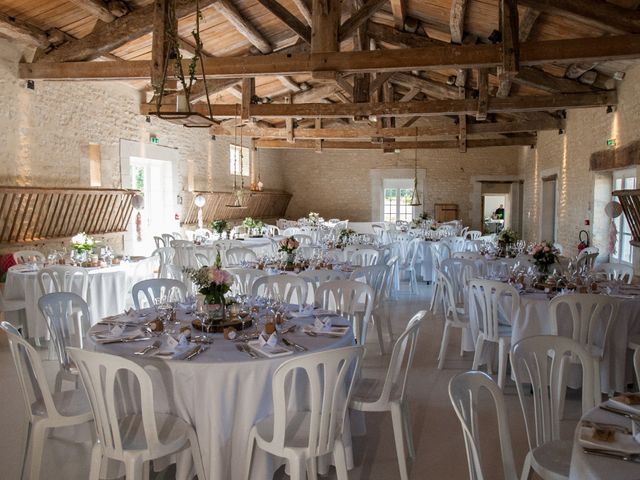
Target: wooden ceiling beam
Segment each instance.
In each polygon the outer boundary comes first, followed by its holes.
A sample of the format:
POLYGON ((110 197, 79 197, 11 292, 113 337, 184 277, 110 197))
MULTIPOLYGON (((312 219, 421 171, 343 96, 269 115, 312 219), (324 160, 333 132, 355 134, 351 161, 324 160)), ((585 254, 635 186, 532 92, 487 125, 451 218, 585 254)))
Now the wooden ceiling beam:
POLYGON ((516 0, 500 0, 500 25, 502 37, 502 48, 503 50, 502 65, 498 66, 497 73, 499 85, 498 93, 498 97, 507 96, 510 89, 512 80, 518 73, 520 66, 519 25, 518 13, 516 0))
POLYGON ((271 53, 273 49, 269 42, 258 30, 252 23, 245 18, 231 0, 218 0, 213 4, 217 11, 222 15, 252 44, 263 54, 267 54, 271 53))
POLYGON ((241 120, 245 122, 249 121, 251 108, 253 99, 256 95, 255 86, 255 78, 244 78, 242 81, 242 87, 241 120))
POLYGON ((377 42, 399 45, 409 48, 416 48, 447 45, 447 43, 415 33, 403 32, 389 26, 369 21, 367 25, 368 35, 377 42))
POLYGON ((540 69, 532 67, 522 67, 517 76, 513 78, 513 83, 537 89, 550 93, 574 93, 596 91, 597 89, 574 80, 554 76, 540 69))
POLYGON ((177 22, 172 5, 172 0, 156 0, 154 3, 155 7, 153 19, 153 27, 151 59, 151 83, 154 93, 160 95, 165 81, 165 77, 167 70, 167 63, 169 61, 169 52, 172 47, 169 32, 177 30, 177 22))
POLYGON ((342 41, 351 36, 357 30, 359 26, 363 24, 385 4, 388 0, 368 0, 363 6, 341 25, 340 25, 338 37, 340 41, 342 41))
POLYGON ((307 90, 311 87, 305 83, 299 84, 294 81, 291 77, 283 75, 276 76, 281 83, 285 87, 292 92, 299 92, 305 90, 307 90))
MULTIPOLYGON (((534 25, 541 12, 530 8, 525 8, 519 20, 519 42, 525 42, 528 38, 534 25)), ((499 82, 499 87, 496 95, 499 97, 505 97, 509 96, 514 78, 503 78, 501 82, 499 82)))
POLYGON ((4 35, 9 38, 42 48, 48 48, 51 43, 46 32, 28 23, 0 12, 0 34, 4 35))
POLYGON ((394 25, 396 29, 403 30, 405 26, 406 12, 405 0, 390 0, 392 13, 394 20, 394 25))
POLYGON ((467 0, 453 0, 451 4, 450 17, 450 24, 451 42, 457 44, 461 44, 464 37, 464 30, 465 16, 467 4, 467 0))
POLYGON ((419 89, 424 93, 430 96, 438 98, 446 98, 455 99, 460 98, 460 95, 458 87, 454 87, 427 79, 408 73, 395 73, 391 78, 391 82, 405 86, 409 88, 415 87, 419 89))
POLYGON ((640 11, 620 7, 601 0, 519 0, 520 4, 548 13, 565 16, 583 22, 589 23, 616 33, 640 33, 640 11))
MULTIPOLYGON (((322 142, 322 149, 355 150, 383 150, 392 151, 398 149, 454 149, 458 148, 458 140, 406 141, 400 142, 392 141, 379 143, 347 141, 325 141, 322 142)), ((467 140, 467 148, 482 148, 504 146, 535 146, 537 140, 535 136, 524 135, 513 137, 494 139, 473 139, 467 140)), ((317 149, 317 142, 313 140, 298 140, 293 143, 283 140, 258 139, 256 142, 256 148, 283 149, 317 149)))
MULTIPOLYGON (((416 116, 475 115, 478 109, 478 99, 463 99, 447 100, 415 101, 411 102, 327 104, 316 103, 292 104, 284 104, 276 103, 251 105, 250 116, 257 118, 284 118, 289 117, 312 118, 349 118, 373 115, 380 116, 409 117, 416 116)), ((586 108, 618 104, 615 90, 590 93, 531 96, 514 96, 506 98, 498 98, 492 97, 488 99, 487 113, 512 113, 538 111, 554 111, 575 108, 586 108)), ((214 117, 230 117, 235 115, 236 105, 213 104, 212 109, 214 117)), ((193 111, 208 113, 207 104, 193 104, 193 111)), ((153 113, 154 105, 142 104, 141 114, 153 113)), ((294 103, 296 97, 308 93, 303 92, 294 96, 294 103)))
POLYGON ((478 73, 477 86, 478 91, 477 108, 476 115, 475 113, 476 120, 482 121, 486 120, 488 112, 489 97, 488 96, 488 73, 487 69, 479 69, 477 73, 478 73))
POLYGON ((262 5, 277 18, 282 22, 294 33, 300 37, 304 41, 309 44, 311 43, 311 28, 305 25, 285 8, 276 0, 258 0, 261 5, 262 5))
POLYGON ((127 5, 121 1, 110 1, 108 4, 100 0, 70 0, 70 2, 91 15, 106 23, 111 23, 117 18, 125 14, 128 10, 127 5))
MULTIPOLYGON (((435 47, 391 50, 315 53, 291 55, 274 54, 268 56, 205 58, 203 64, 208 77, 224 78, 284 75, 327 72, 357 73, 367 72, 426 70, 436 70, 450 68, 492 68, 502 64, 501 47, 493 45, 478 45, 460 46, 448 45, 435 47)), ((584 61, 618 60, 640 58, 640 35, 625 35, 593 38, 529 42, 521 45, 520 64, 529 66, 550 63, 570 63, 584 61)), ((149 61, 116 61, 111 62, 83 62, 20 64, 19 69, 20 78, 37 79, 110 79, 149 78, 149 61)), ((189 68, 186 60, 184 68, 189 68)))
MULTIPOLYGON (((98 58, 116 49, 129 42, 152 32, 153 24, 150 20, 153 16, 154 5, 150 4, 118 18, 110 23, 99 22, 91 33, 80 39, 67 42, 47 54, 37 61, 40 63, 69 62, 76 62, 98 58)), ((197 3, 192 0, 175 0, 175 10, 177 19, 195 13, 197 3)), ((213 5, 218 0, 199 0, 201 10, 213 5)))
POLYGON ((312 17, 310 3, 305 0, 292 0, 302 15, 309 26, 311 26, 312 22, 312 17))

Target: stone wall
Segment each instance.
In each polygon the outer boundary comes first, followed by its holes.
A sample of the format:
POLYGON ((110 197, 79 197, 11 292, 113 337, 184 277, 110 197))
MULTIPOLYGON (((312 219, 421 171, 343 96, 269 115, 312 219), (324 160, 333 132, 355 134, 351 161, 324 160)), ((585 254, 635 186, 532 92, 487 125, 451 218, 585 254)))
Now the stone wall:
MULTIPOLYGON (((285 190, 294 194, 287 213, 288 218, 298 218, 306 215, 310 211, 316 211, 326 218, 347 218, 353 221, 379 221, 379 218, 371 218, 371 187, 370 170, 383 168, 394 169, 400 168, 413 170, 414 154, 413 150, 402 150, 400 154, 384 154, 380 151, 366 150, 357 151, 335 150, 318 153, 312 150, 275 150, 281 158, 285 190)), ((455 150, 419 150, 418 155, 418 168, 426 170, 426 187, 423 200, 424 210, 433 215, 435 203, 457 203, 463 222, 478 227, 480 222, 480 190, 476 180, 518 175, 519 147, 497 147, 490 148, 470 149, 465 155, 455 150), (472 201, 474 186, 478 187, 477 196, 472 201)))
POLYGON ((563 245, 566 254, 577 254, 578 232, 583 229, 587 230, 591 237, 596 233, 597 245, 604 252, 603 240, 607 237, 606 232, 594 231, 593 225, 601 225, 602 207, 602 178, 599 178, 598 194, 594 196, 595 174, 589 171, 589 160, 592 153, 607 148, 607 139, 615 139, 619 147, 639 138, 640 116, 640 65, 628 70, 625 80, 618 84, 618 106, 616 112, 606 113, 606 107, 568 111, 566 128, 564 134, 552 131, 539 132, 537 148, 521 150, 521 171, 524 178, 524 238, 530 241, 539 240, 541 213, 541 177, 555 173, 558 177, 557 200, 557 220, 556 241, 563 245), (589 219, 591 225, 585 226, 585 219, 589 219))

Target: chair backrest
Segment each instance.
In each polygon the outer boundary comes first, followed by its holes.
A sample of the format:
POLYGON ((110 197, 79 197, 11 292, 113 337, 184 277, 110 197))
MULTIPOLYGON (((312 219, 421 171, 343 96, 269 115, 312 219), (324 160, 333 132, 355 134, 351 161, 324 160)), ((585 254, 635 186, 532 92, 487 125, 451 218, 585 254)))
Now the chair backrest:
POLYGON ((88 293, 89 279, 88 272, 85 268, 59 265, 55 265, 38 270, 37 277, 41 294, 56 292, 72 292, 78 294, 86 301, 88 298, 88 293))
POLYGON ((578 256, 576 262, 576 267, 579 268, 585 266, 589 269, 594 269, 595 262, 598 256, 597 252, 588 253, 584 253, 586 249, 584 249, 578 256))
POLYGON ((159 440, 155 412, 152 381, 148 373, 141 366, 130 360, 120 356, 88 351, 69 347, 68 352, 78 369, 90 403, 94 418, 97 435, 105 454, 110 457, 122 458, 124 453, 123 438, 127 433, 125 429, 130 428, 128 423, 119 421, 123 417, 120 380, 125 376, 133 386, 137 383, 140 407, 139 412, 141 419, 140 425, 142 434, 136 444, 152 453, 159 450, 162 446, 159 440))
POLYGON ((197 262, 195 258, 195 245, 193 242, 186 240, 173 240, 169 243, 175 252, 173 260, 173 264, 187 268, 194 268, 197 266, 197 262))
POLYGON ((373 265, 371 266, 359 267, 351 273, 349 279, 354 280, 360 280, 372 287, 374 294, 374 307, 378 306, 381 299, 385 284, 385 279, 387 271, 387 266, 383 265, 373 265))
POLYGON ((136 309, 144 308, 140 301, 140 294, 143 294, 148 306, 154 306, 154 300, 163 297, 173 298, 177 301, 184 301, 187 293, 187 288, 185 284, 178 280, 166 278, 159 278, 155 279, 150 279, 141 281, 133 285, 132 290, 133 303, 136 309))
POLYGON ((502 390, 498 386, 487 373, 476 371, 471 371, 455 375, 449 383, 449 396, 455 412, 460 422, 463 433, 468 462, 470 480, 484 480, 480 454, 481 439, 478 424, 478 415, 485 415, 485 410, 479 408, 481 394, 486 391, 491 397, 498 423, 498 430, 500 442, 502 463, 505 480, 517 480, 518 476, 516 472, 506 406, 502 390))
POLYGON ((246 295, 251 295, 253 284, 257 278, 263 277, 268 275, 265 271, 254 268, 227 268, 226 270, 234 277, 234 281, 232 288, 235 294, 246 295))
POLYGON ((165 246, 168 246, 172 244, 170 243, 176 240, 176 239, 173 235, 168 233, 163 233, 165 234, 161 234, 163 241, 164 239, 165 246))
POLYGON ((237 266, 242 264, 246 262, 257 262, 257 257, 256 253, 252 250, 248 248, 244 247, 233 247, 226 250, 225 255, 226 263, 229 267, 230 265, 237 266))
POLYGON ((289 227, 284 229, 281 233, 283 236, 288 237, 300 234, 301 230, 297 227, 289 227))
POLYGON ((466 304, 467 292, 468 285, 472 278, 476 278, 480 276, 480 270, 475 260, 453 258, 449 258, 441 261, 441 270, 448 274, 454 290, 456 302, 459 306, 466 304))
POLYGON ((452 250, 452 252, 460 252, 464 251, 465 247, 465 239, 464 237, 454 236, 455 237, 450 237, 450 242, 452 250))
POLYGON ((157 249, 166 247, 167 244, 166 244, 164 239, 162 237, 158 236, 154 236, 153 238, 157 249))
POLYGON ((477 240, 482 236, 482 232, 475 230, 469 230, 463 235, 465 239, 472 240, 477 240))
POLYGON ((308 291, 308 287, 306 281, 298 276, 285 274, 286 275, 271 275, 259 277, 254 281, 251 292, 255 296, 271 296, 279 299, 286 303, 291 303, 302 304, 306 302, 308 291))
POLYGON ((267 234, 270 235, 280 235, 280 228, 274 225, 266 224, 264 224, 264 230, 265 228, 267 234))
POLYGON ((306 281, 313 294, 312 297, 315 298, 315 293, 319 285, 325 282, 336 280, 345 279, 347 275, 346 273, 339 270, 318 269, 316 270, 311 270, 300 272, 298 276, 306 281))
POLYGON ((287 418, 295 408, 290 405, 296 400, 290 394, 290 383, 294 378, 307 384, 309 412, 308 439, 302 447, 308 451, 308 458, 320 456, 333 451, 335 440, 341 436, 345 419, 346 410, 349 403, 355 379, 358 374, 360 363, 364 350, 361 346, 353 346, 309 354, 293 358, 280 365, 273 374, 273 402, 274 408, 272 444, 282 450, 286 444, 287 418))
POLYGON ((598 271, 603 271, 607 276, 608 280, 619 280, 629 284, 632 282, 634 273, 633 268, 631 265, 622 264, 618 263, 603 263, 598 266, 598 271))
POLYGON ((426 309, 416 313, 409 321, 404 331, 395 341, 382 389, 378 398, 375 402, 376 405, 383 406, 387 404, 391 400, 403 404, 405 398, 408 375, 413 361, 418 336, 422 320, 426 314, 426 309))
POLYGON ((499 281, 478 279, 472 279, 469 285, 469 301, 474 303, 478 320, 478 328, 485 336, 487 340, 495 342, 499 341, 498 327, 501 312, 509 323, 515 321, 520 305, 520 298, 518 293, 513 286, 499 281), (505 306, 505 302, 508 302, 507 306, 505 306))
POLYGON ((60 417, 53 401, 50 389, 44 369, 42 365, 39 353, 23 338, 15 327, 6 321, 1 321, 0 327, 7 335, 12 358, 15 366, 25 406, 31 421, 38 417, 60 417), (33 409, 38 405, 38 413, 33 409))
POLYGON ((51 338, 61 369, 70 370, 71 366, 65 349, 69 346, 83 347, 84 339, 91 325, 91 319, 86 302, 77 294, 69 292, 58 292, 42 295, 38 301, 39 308, 46 321, 51 338))
POLYGON ((32 259, 40 263, 44 263, 46 259, 45 255, 39 251, 33 250, 23 250, 12 253, 16 263, 19 264, 29 263, 32 259))
POLYGON ((405 252, 405 266, 412 268, 414 267, 419 255, 419 251, 420 245, 423 240, 419 238, 413 238, 406 243, 405 252))
POLYGON ((372 266, 377 264, 379 260, 380 254, 379 250, 368 248, 360 248, 353 253, 351 257, 351 263, 355 265, 362 266, 372 266))
POLYGON ((297 233, 296 235, 295 233, 295 238, 299 243, 301 245, 309 246, 313 244, 313 237, 310 235, 305 234, 301 233, 297 233))
POLYGON ((635 349, 633 356, 633 362, 636 381, 636 385, 640 387, 640 349, 635 349))
POLYGON ((450 276, 447 272, 441 270, 437 272, 437 281, 442 289, 442 301, 445 318, 451 320, 455 323, 460 324, 463 322, 460 318, 460 312, 458 311, 457 296, 456 298, 457 293, 455 289, 454 284, 450 276))
POLYGON ((374 291, 368 284, 353 280, 335 280, 321 284, 317 289, 315 295, 315 303, 322 308, 330 310, 335 310, 347 318, 351 323, 354 331, 354 335, 358 343, 364 345, 366 338, 368 326, 374 304, 374 291), (363 306, 363 314, 359 315, 357 310, 363 306))
POLYGON ((566 392, 560 389, 563 371, 570 358, 575 358, 582 366, 582 415, 595 406, 594 391, 594 359, 584 347, 572 339, 553 335, 526 337, 514 345, 511 354, 511 361, 524 418, 530 449, 536 448, 546 442, 560 439, 561 398, 566 392), (529 384, 533 392, 533 403, 529 394, 529 384))
POLYGON ((431 242, 430 246, 432 254, 432 259, 433 267, 437 269, 441 268, 442 261, 448 258, 451 258, 451 251, 450 247, 447 243, 441 242, 431 242))
POLYGON ((597 348, 598 356, 602 358, 607 340, 608 334, 612 321, 616 317, 619 306, 619 300, 605 295, 573 293, 574 294, 559 295, 550 301, 549 313, 553 335, 560 335, 569 336, 582 345, 592 349, 597 348), (567 327, 565 319, 570 323, 567 327))
MULTIPOLYGON (((201 238, 208 239, 213 238, 213 232, 210 230, 206 228, 199 228, 194 231, 194 238, 200 237, 201 238)), ((179 240, 179 237, 175 238, 179 240)))
POLYGON ((158 255, 159 261, 158 277, 161 278, 166 276, 166 266, 173 263, 173 261, 175 254, 175 250, 171 247, 160 247, 155 250, 152 254, 152 256, 158 255))

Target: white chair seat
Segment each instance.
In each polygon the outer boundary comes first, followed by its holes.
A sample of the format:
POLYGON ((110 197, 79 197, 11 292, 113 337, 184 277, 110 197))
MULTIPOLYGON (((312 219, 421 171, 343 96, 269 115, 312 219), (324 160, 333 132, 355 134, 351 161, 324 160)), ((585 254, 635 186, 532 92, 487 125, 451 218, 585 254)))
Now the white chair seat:
MULTIPOLYGON (((360 378, 357 383, 352 396, 351 408, 362 411, 385 411, 389 408, 373 409, 371 404, 380 398, 384 384, 384 378, 360 378)), ((399 401, 401 396, 401 385, 394 385, 391 390, 389 397, 389 402, 399 401)))
MULTIPOLYGON (((189 438, 189 433, 192 427, 182 419, 173 415, 156 413, 155 416, 158 433, 158 438, 164 450, 168 453, 175 452, 188 442, 189 438)), ((131 415, 122 418, 118 422, 121 430, 124 434, 122 439, 123 447, 127 452, 136 451, 145 451, 147 448, 141 415, 131 415)))
POLYGON ((529 455, 531 456, 531 465, 535 472, 539 474, 544 480, 558 480, 567 479, 569 475, 573 442, 570 440, 556 440, 547 442, 531 451, 529 455))
MULTIPOLYGON (((90 406, 84 391, 84 389, 76 389, 74 390, 66 390, 62 392, 53 393, 52 398, 56 409, 61 415, 69 417, 84 414, 90 414, 90 406)), ((32 404, 33 414, 42 416, 46 415, 46 408, 43 400, 38 400, 32 404)))

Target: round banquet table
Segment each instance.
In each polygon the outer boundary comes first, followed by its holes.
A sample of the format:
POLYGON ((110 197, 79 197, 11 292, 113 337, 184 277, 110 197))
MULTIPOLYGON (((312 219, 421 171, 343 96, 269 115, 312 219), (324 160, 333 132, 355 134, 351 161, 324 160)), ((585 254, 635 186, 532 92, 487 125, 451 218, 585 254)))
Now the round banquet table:
POLYGON ((611 479, 622 480, 637 480, 640 476, 640 464, 631 462, 626 462, 621 460, 588 454, 584 453, 583 448, 579 441, 582 420, 620 425, 631 429, 631 421, 624 417, 595 408, 586 413, 582 418, 576 429, 572 454, 571 461, 569 480, 607 480, 611 479))
POLYGON ((434 282, 435 278, 434 279, 435 270, 433 267, 432 251, 431 247, 433 243, 431 240, 421 240, 418 245, 418 255, 415 268, 416 268, 416 275, 426 282, 434 282))
MULTIPOLYGON (((279 365, 300 354, 296 353, 275 358, 264 358, 254 359, 236 349, 236 343, 223 338, 222 334, 212 334, 213 342, 207 350, 190 361, 167 359, 150 356, 141 357, 132 353, 150 344, 153 340, 127 343, 98 344, 91 335, 109 326, 95 325, 89 332, 85 348, 127 357, 144 366, 152 378, 156 411, 165 413, 170 412, 180 417, 194 426, 198 437, 205 470, 209 480, 226 480, 243 478, 247 444, 250 430, 255 423, 273 412, 272 395, 272 375, 279 365)), ((303 317, 288 321, 299 324, 295 331, 286 334, 288 339, 308 348, 309 352, 337 348, 355 344, 351 329, 342 337, 317 336, 313 337, 304 334, 301 325, 313 323, 313 317, 303 317)), ((251 479, 271 479, 275 471, 284 461, 255 448, 251 479)), ((350 430, 346 421, 345 438, 349 468, 353 468, 350 445, 350 430)), ((305 398, 303 385, 294 381, 292 388, 300 402, 305 398)), ((189 324, 190 316, 178 311, 176 316, 185 324, 189 324)), ((336 316, 334 323, 349 323, 336 316)), ((146 317, 143 321, 148 321, 153 317, 146 317)))
MULTIPOLYGON (((129 293, 131 285, 140 280, 153 277, 153 271, 141 271, 135 262, 104 267, 86 268, 89 275, 88 297, 87 301, 92 321, 96 322, 102 318, 120 313, 131 303, 129 293)), ((27 331, 29 338, 39 338, 48 336, 47 324, 38 307, 38 300, 42 294, 37 279, 37 270, 25 265, 15 265, 8 270, 6 280, 4 294, 8 300, 24 300, 26 304, 26 313, 27 331)), ((9 321, 19 320, 11 316, 19 312, 6 312, 9 321)), ((146 267, 151 264, 140 264, 146 267)))

